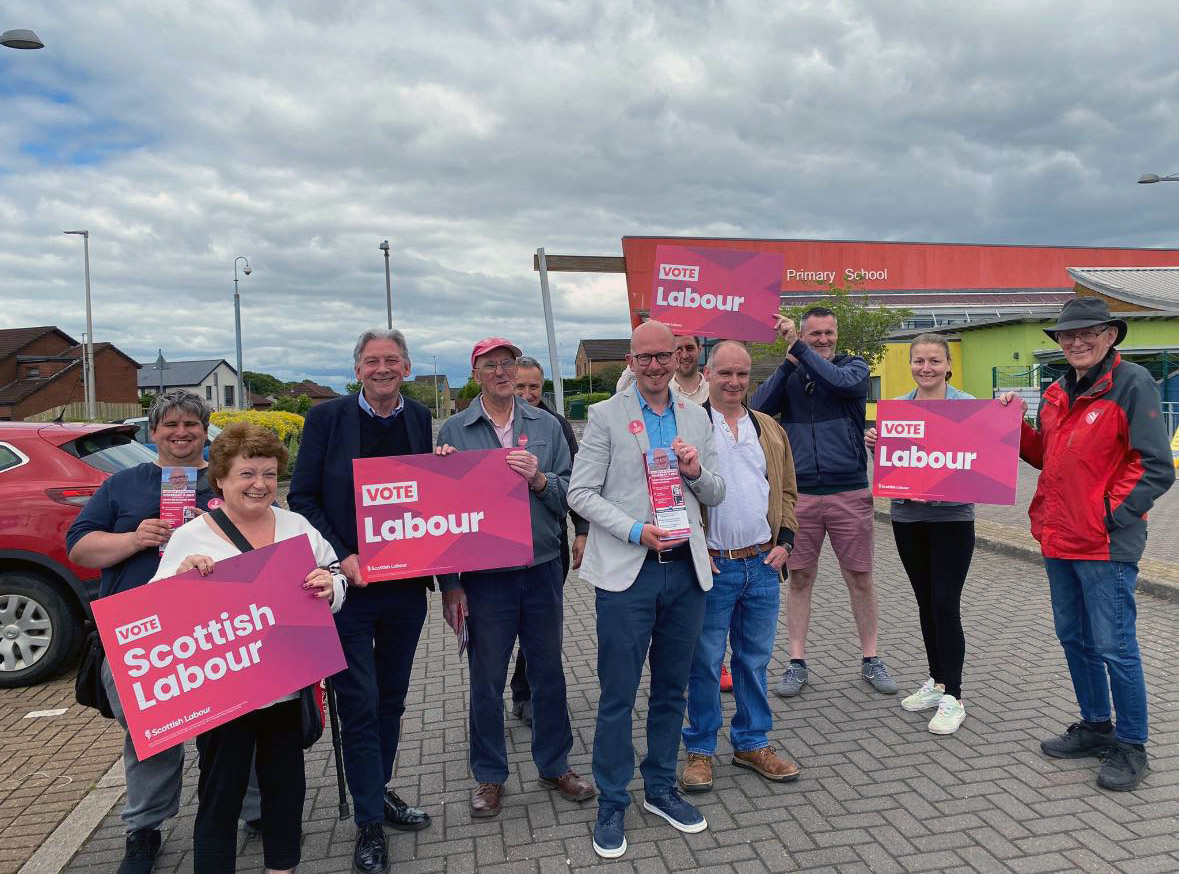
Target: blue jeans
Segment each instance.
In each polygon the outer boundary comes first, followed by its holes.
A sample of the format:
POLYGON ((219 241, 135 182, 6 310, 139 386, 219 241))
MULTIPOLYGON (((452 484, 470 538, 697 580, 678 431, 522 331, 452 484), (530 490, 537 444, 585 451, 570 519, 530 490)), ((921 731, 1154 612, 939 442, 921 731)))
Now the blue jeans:
POLYGON ((497 572, 479 571, 463 573, 460 579, 468 601, 470 700, 470 767, 477 782, 505 783, 509 774, 505 739, 503 697, 509 663, 518 637, 526 662, 526 670, 533 703, 532 754, 541 778, 560 778, 568 769, 567 758, 572 746, 572 733, 567 709, 566 686, 562 662, 563 582, 559 557, 526 569, 497 572))
POLYGON ((1138 570, 1135 563, 1093 560, 1044 559, 1050 585, 1056 633, 1063 647, 1083 721, 1100 722, 1111 719, 1110 692, 1116 712, 1116 738, 1125 743, 1146 743, 1148 735, 1147 698, 1142 665, 1136 635, 1136 606, 1134 594, 1138 570))
POLYGON ((384 791, 392 775, 413 661, 427 609, 425 587, 418 581, 388 581, 351 589, 335 620, 348 668, 331 678, 338 705, 346 779, 355 807, 354 818, 357 826, 384 821, 384 791))
POLYGON ((627 807, 630 802, 628 786, 634 772, 634 748, 632 734, 632 713, 645 659, 649 657, 650 669, 647 726, 647 754, 640 766, 647 797, 662 795, 673 788, 685 706, 685 694, 694 648, 699 637, 705 609, 705 593, 699 586, 691 560, 661 564, 650 559, 643 564, 633 584, 623 592, 596 590, 596 605, 600 694, 593 752, 593 774, 600 793, 599 806, 627 807))
POLYGON ((715 754, 718 732, 723 722, 719 687, 720 673, 728 638, 732 647, 731 670, 736 708, 729 735, 733 751, 757 750, 768 745, 768 732, 773 727, 767 685, 767 669, 774 644, 780 600, 779 574, 764 562, 764 554, 743 559, 714 558, 719 573, 713 575, 713 587, 707 594, 703 628, 693 656, 688 693, 688 724, 681 732, 687 752, 709 755, 715 754))

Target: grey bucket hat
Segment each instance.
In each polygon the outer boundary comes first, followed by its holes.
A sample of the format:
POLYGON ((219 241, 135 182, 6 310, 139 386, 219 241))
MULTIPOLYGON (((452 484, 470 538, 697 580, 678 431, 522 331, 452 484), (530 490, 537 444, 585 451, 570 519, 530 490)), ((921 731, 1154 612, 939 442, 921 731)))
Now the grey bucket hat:
POLYGON ((1117 346, 1125 339, 1128 328, 1126 321, 1113 317, 1105 301, 1096 297, 1075 297, 1064 305, 1060 313, 1056 324, 1042 330, 1055 341, 1057 331, 1070 331, 1107 324, 1116 327, 1117 334, 1113 345, 1117 346))

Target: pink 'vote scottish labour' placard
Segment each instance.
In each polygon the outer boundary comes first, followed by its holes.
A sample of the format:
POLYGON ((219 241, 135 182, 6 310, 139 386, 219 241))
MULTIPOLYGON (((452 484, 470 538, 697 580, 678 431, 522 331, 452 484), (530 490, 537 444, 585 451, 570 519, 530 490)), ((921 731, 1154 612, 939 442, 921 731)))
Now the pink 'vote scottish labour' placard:
POLYGON ((1021 415, 1018 404, 1004 406, 995 400, 881 400, 877 408, 877 433, 873 479, 873 494, 880 497, 1014 505, 1015 504, 1021 415))
POLYGON ((657 247, 654 284, 650 300, 650 317, 669 325, 676 334, 764 342, 775 341, 774 315, 779 312, 781 285, 785 264, 785 255, 719 248, 661 245, 657 247))
POLYGON ((532 563, 531 510, 526 480, 506 464, 507 449, 457 452, 444 458, 430 454, 358 459, 353 461, 360 569, 365 581, 372 582, 493 568, 518 567, 532 563))
POLYGON ((317 563, 306 535, 217 562, 209 576, 203 577, 195 570, 94 601, 92 608, 138 758, 144 759, 344 669, 346 664, 328 603, 301 587, 317 563))

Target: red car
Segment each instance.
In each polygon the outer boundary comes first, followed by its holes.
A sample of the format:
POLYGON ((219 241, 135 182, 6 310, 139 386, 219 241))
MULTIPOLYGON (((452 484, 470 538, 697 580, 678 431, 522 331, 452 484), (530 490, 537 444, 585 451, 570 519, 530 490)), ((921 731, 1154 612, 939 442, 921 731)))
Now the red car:
POLYGON ((92 619, 90 600, 98 593, 99 571, 72 564, 66 556, 65 534, 81 508, 110 474, 156 458, 156 454, 134 440, 135 426, 10 422, 0 422, 0 687, 28 686, 57 674, 75 658, 83 640, 85 622, 92 619))

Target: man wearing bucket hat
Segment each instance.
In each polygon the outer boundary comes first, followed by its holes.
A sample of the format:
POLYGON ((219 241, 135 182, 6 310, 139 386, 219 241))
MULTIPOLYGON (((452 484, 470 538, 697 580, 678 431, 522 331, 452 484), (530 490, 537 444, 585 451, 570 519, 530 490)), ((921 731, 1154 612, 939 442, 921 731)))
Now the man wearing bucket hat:
MULTIPOLYGON (((1102 758, 1097 784, 1109 790, 1135 790, 1147 770, 1147 697, 1136 632, 1135 589, 1139 560, 1146 542, 1146 511, 1174 483, 1175 475, 1155 382, 1146 369, 1123 359, 1116 347, 1126 338, 1126 321, 1112 317, 1105 300, 1080 296, 1065 304, 1056 324, 1044 330, 1060 347, 1071 369, 1044 392, 1036 428, 1023 424, 1020 456, 1042 471, 1029 512, 1033 536, 1040 542, 1050 586, 1055 629, 1065 654, 1082 718, 1061 735, 1041 742, 1044 754, 1060 758, 1102 758)), ((999 399, 1009 404, 1016 396, 1009 392, 999 399)))

